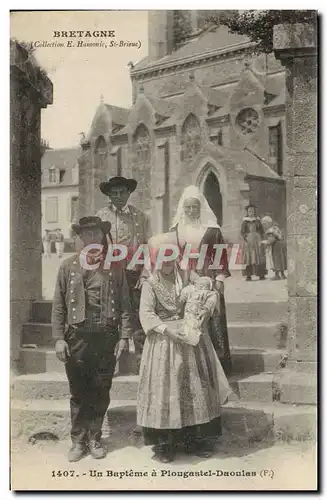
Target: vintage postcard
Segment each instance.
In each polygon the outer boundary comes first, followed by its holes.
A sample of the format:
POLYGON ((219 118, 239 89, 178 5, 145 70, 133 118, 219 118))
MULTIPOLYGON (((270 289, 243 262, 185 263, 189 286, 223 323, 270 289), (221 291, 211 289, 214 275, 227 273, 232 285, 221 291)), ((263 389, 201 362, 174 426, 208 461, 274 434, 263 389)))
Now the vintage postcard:
POLYGON ((318 56, 317 11, 184 10, 10 11, 11 302, 11 490, 42 490, 170 491, 174 490, 239 491, 317 490, 317 94, 318 56))

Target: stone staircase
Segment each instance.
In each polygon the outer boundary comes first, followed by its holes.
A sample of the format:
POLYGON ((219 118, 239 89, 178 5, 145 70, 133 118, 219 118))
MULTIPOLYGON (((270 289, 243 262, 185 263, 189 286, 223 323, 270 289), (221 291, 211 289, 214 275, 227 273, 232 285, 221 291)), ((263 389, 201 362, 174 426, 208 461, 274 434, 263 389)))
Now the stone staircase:
MULTIPOLYGON (((227 312, 233 368, 230 383, 239 399, 234 397, 223 406, 223 428, 226 433, 250 439, 262 439, 267 435, 289 439, 300 439, 312 437, 315 433, 316 421, 315 405, 316 401, 316 384, 304 374, 299 373, 295 375, 282 366, 286 354, 287 332, 285 325, 287 313, 287 302, 283 300, 258 302, 227 302, 227 312), (298 388, 303 387, 303 379, 308 389, 304 392, 298 388), (298 405, 293 404, 296 395, 298 405)), ((70 423, 69 406, 69 389, 64 370, 64 365, 58 361, 55 355, 50 323, 51 311, 51 301, 33 302, 31 310, 31 320, 24 325, 20 355, 20 374, 12 383, 12 402, 11 406, 12 436, 29 436, 34 433, 47 431, 55 434, 61 439, 69 436, 70 423)), ((126 419, 135 419, 135 410, 138 379, 133 351, 120 363, 113 381, 110 409, 108 413, 109 424, 122 425, 126 419)))

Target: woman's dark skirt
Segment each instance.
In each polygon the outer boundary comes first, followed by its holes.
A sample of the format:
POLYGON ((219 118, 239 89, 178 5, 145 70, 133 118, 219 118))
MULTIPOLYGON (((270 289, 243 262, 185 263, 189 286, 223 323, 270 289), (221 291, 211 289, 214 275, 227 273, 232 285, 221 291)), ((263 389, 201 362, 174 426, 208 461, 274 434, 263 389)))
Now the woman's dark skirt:
POLYGON ((157 429, 144 427, 142 428, 143 432, 144 442, 145 445, 161 445, 165 444, 176 445, 182 445, 191 444, 195 441, 206 440, 214 440, 221 436, 222 432, 221 425, 221 417, 217 417, 210 422, 193 426, 186 427, 179 429, 157 429))
POLYGON ((223 369, 227 377, 231 375, 232 369, 232 363, 229 344, 227 324, 226 309, 224 295, 220 293, 220 312, 214 315, 210 318, 208 327, 211 340, 217 355, 219 359, 223 369))

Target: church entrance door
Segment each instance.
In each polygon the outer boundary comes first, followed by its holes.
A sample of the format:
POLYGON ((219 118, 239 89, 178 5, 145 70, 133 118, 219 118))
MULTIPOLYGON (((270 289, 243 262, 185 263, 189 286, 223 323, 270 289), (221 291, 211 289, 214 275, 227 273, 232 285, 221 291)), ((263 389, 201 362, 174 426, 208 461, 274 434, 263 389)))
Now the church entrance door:
POLYGON ((203 193, 207 200, 210 207, 214 213, 220 226, 222 226, 223 222, 222 195, 220 191, 220 185, 217 176, 211 171, 207 176, 203 185, 203 193))

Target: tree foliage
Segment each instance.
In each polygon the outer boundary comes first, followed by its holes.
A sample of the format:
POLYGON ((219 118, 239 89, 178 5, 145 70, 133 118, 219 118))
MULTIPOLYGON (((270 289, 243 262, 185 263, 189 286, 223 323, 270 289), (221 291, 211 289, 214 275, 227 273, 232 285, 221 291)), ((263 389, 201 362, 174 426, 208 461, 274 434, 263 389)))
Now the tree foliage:
POLYGON ((35 79, 42 78, 47 78, 47 73, 41 66, 38 61, 36 57, 36 49, 31 42, 20 41, 14 38, 11 38, 11 43, 17 44, 20 48, 24 50, 26 54, 25 66, 29 73, 34 75, 35 79))
POLYGON ((273 51, 273 27, 278 24, 310 23, 315 24, 317 21, 317 11, 309 10, 249 10, 245 11, 235 11, 226 17, 226 11, 222 11, 222 15, 212 16, 211 21, 215 24, 228 26, 229 30, 233 33, 241 35, 246 35, 253 42, 257 43, 256 50, 259 52, 269 53, 273 51))

